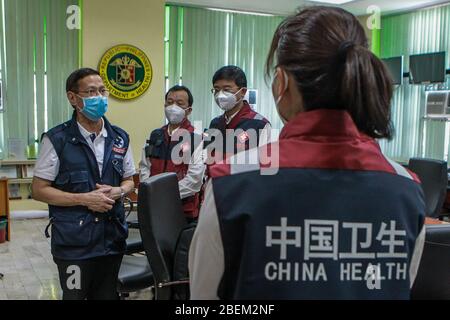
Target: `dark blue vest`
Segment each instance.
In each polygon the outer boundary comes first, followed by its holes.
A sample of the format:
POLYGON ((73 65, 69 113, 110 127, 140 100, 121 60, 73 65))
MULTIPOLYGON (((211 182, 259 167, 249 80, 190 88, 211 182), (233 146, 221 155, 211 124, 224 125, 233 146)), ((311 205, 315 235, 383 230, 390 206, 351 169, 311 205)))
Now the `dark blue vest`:
POLYGON ((359 131, 346 111, 321 109, 298 114, 284 126, 278 142, 271 143, 272 159, 279 170, 275 175, 264 175, 260 165, 218 164, 210 169, 224 253, 224 272, 218 294, 223 299, 409 299, 411 259, 424 222, 425 204, 421 185, 415 176, 383 155, 377 142, 359 131))
POLYGON ((218 295, 223 299, 410 299, 409 269, 411 256, 424 219, 423 195, 419 185, 405 178, 382 172, 361 172, 308 169, 280 169, 277 175, 263 176, 257 171, 213 179, 213 184, 225 257, 225 268, 218 295), (378 271, 370 269, 369 263, 379 268, 380 280, 378 289, 367 276, 376 275, 378 271), (404 253, 408 258, 400 257, 404 253))
MULTIPOLYGON (((129 145, 129 136, 124 130, 110 124, 107 119, 103 118, 108 135, 105 139, 105 152, 102 172, 100 173, 95 155, 80 132, 76 121, 75 112, 72 119, 50 130, 46 134, 54 146, 60 162, 59 172, 52 186, 65 192, 74 193, 85 193, 95 190, 96 183, 110 185, 114 187, 120 186, 124 172, 123 165, 124 157, 129 145)), ((84 206, 64 207, 49 205, 49 213, 52 225, 51 249, 54 257, 65 260, 80 260, 100 256, 124 253, 126 246, 125 240, 128 235, 127 225, 125 220, 123 204, 119 199, 108 213, 94 213, 84 206)))

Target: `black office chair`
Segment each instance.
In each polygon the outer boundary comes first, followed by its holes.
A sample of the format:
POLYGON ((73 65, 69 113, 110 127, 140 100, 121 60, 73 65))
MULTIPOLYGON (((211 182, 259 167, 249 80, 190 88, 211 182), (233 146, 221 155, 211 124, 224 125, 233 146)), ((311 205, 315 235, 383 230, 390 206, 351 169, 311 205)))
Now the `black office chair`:
POLYGON ((445 199, 447 190, 448 179, 447 170, 447 162, 439 160, 420 158, 410 158, 408 168, 419 176, 422 183, 422 187, 424 192, 426 208, 426 216, 436 218, 440 216, 445 199))
MULTIPOLYGON (((127 247, 126 252, 123 258, 119 272, 117 286, 117 291, 122 299, 123 298, 127 297, 129 293, 145 289, 150 287, 154 284, 152 272, 146 256, 133 256, 132 254, 144 251, 139 229, 129 227, 129 235, 127 239, 127 247)), ((128 199, 125 206, 128 218, 133 208, 133 203, 128 199)))
POLYGON ((148 260, 146 256, 142 256, 124 255, 119 272, 117 286, 117 291, 122 299, 123 298, 127 297, 129 293, 134 292, 148 288, 152 287, 154 283, 153 275, 148 260))
POLYGON ((415 282, 411 294, 411 298, 416 300, 437 299, 450 299, 450 224, 441 224, 437 225, 426 225, 426 238, 423 253, 415 282))
MULTIPOLYGON (((188 248, 189 237, 186 238, 187 223, 183 213, 182 204, 179 195, 178 180, 175 173, 164 173, 152 177, 146 182, 140 184, 138 199, 138 217, 140 228, 141 236, 149 263, 153 272, 155 291, 154 290, 155 298, 164 300, 181 298, 176 293, 174 288, 188 290, 188 281, 187 277, 180 278, 179 274, 187 274, 187 272, 180 272, 180 268, 187 271, 187 259, 186 255, 180 260, 175 256, 178 256, 179 248, 188 248)), ((182 299, 188 295, 181 295, 182 299)))
POLYGON ((139 229, 129 227, 128 237, 126 241, 126 246, 127 244, 125 255, 130 255, 143 252, 144 248, 139 229))

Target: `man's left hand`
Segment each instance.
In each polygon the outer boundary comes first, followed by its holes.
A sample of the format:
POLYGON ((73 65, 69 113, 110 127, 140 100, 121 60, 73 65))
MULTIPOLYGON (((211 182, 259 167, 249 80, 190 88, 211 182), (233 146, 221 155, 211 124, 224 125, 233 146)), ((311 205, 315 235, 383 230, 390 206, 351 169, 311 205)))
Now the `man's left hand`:
POLYGON ((114 187, 107 185, 96 184, 97 191, 98 190, 102 192, 109 198, 115 200, 119 199, 121 197, 122 189, 119 187, 114 187))

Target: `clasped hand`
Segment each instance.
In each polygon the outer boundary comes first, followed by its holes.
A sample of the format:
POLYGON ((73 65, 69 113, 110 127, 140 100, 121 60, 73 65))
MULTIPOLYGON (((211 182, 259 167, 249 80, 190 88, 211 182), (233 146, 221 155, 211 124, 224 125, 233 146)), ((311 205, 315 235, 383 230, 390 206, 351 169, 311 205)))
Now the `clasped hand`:
POLYGON ((96 212, 103 213, 107 212, 111 210, 114 204, 116 199, 120 198, 121 194, 121 190, 120 187, 113 187, 108 185, 104 185, 96 184, 96 190, 90 192, 85 194, 85 204, 89 210, 96 212))

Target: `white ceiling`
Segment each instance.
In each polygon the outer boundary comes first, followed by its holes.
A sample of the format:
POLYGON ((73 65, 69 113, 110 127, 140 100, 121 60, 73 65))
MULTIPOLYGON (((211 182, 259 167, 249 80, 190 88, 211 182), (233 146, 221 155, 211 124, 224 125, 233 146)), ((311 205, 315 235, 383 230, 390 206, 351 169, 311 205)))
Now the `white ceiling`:
MULTIPOLYGON (((269 13, 279 15, 286 15, 294 13, 299 6, 315 4, 321 3, 304 0, 167 0, 168 3, 206 7, 265 13, 269 13)), ((367 7, 375 5, 381 9, 382 14, 387 14, 417 9, 438 4, 450 3, 450 0, 358 0, 339 6, 357 15, 362 15, 367 14, 367 7)), ((323 3, 325 6, 330 4, 323 3)))

